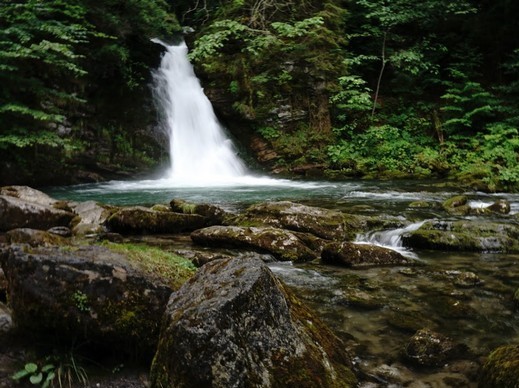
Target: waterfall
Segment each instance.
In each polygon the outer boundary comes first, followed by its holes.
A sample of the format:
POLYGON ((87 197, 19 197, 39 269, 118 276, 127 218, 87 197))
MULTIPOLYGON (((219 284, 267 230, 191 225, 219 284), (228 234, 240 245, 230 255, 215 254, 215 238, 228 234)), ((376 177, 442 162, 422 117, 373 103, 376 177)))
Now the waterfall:
POLYGON ((239 157, 231 141, 226 135, 213 110, 211 103, 205 95, 198 79, 188 58, 188 47, 183 41, 180 45, 169 46, 158 40, 152 40, 156 43, 162 44, 167 49, 162 59, 160 67, 154 74, 154 93, 158 104, 163 114, 163 128, 169 141, 169 149, 171 165, 165 178, 172 181, 176 184, 213 184, 227 181, 244 176, 247 171, 245 165, 239 157))

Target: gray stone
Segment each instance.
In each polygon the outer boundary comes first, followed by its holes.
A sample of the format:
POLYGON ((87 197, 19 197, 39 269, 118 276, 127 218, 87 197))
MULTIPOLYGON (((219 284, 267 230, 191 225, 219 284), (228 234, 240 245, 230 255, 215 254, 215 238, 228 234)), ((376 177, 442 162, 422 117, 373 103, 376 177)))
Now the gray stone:
POLYGON ((287 230, 270 227, 248 227, 226 226, 214 226, 194 231, 191 235, 193 242, 200 245, 218 247, 235 247, 247 249, 253 249, 263 252, 271 253, 277 259, 283 261, 307 261, 315 259, 318 257, 317 253, 308 247, 301 235, 287 230))
POLYGON ((466 346, 454 343, 451 339, 441 334, 428 329, 421 329, 416 332, 407 345, 405 349, 405 357, 413 363, 423 366, 441 366, 446 362, 465 353, 467 350, 466 346))
POLYGON ((27 244, 33 247, 42 246, 50 246, 63 245, 67 244, 67 240, 64 238, 55 234, 40 230, 27 228, 20 228, 11 230, 6 233, 6 237, 7 241, 11 244, 27 244))
POLYGON ((152 387, 348 387, 355 385, 356 380, 351 370, 351 362, 343 344, 291 294, 284 287, 261 260, 254 259, 229 259, 214 261, 203 266, 194 277, 179 290, 171 295, 163 324, 158 349, 151 369, 150 378, 152 387))
POLYGON ((326 245, 321 254, 322 263, 338 265, 354 268, 363 268, 383 266, 387 266, 410 265, 415 263, 411 260, 406 258, 398 252, 390 249, 378 246, 365 244, 358 244, 347 242, 338 243, 334 242, 326 245))
POLYGON ((74 225, 73 230, 74 235, 96 234, 105 231, 104 224, 111 214, 110 209, 93 201, 87 201, 85 202, 76 203, 71 205, 72 210, 79 216, 79 222, 74 225))

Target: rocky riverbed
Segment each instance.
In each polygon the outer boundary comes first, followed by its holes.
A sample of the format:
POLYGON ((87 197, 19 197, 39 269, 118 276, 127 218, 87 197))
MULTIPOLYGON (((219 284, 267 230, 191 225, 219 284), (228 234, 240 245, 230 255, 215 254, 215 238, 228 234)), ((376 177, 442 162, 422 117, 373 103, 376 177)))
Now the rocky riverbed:
POLYGON ((92 202, 59 201, 29 187, 0 187, 0 343, 0 387, 15 384, 10 377, 33 361, 44 379, 53 375, 40 369, 52 360, 52 373, 67 365, 65 354, 72 348, 89 380, 76 379, 75 386, 216 386, 290 386, 317 387, 454 386, 509 387, 519 383, 517 364, 519 285, 519 223, 504 200, 485 207, 472 207, 462 195, 441 203, 419 204, 436 208, 440 217, 409 227, 411 223, 399 217, 333 210, 286 201, 258 203, 233 214, 211 204, 191 203, 178 199, 151 206, 113 206, 92 202), (380 234, 396 230, 401 252, 358 239, 376 231, 380 234), (404 248, 429 251, 427 262, 407 252, 404 248))

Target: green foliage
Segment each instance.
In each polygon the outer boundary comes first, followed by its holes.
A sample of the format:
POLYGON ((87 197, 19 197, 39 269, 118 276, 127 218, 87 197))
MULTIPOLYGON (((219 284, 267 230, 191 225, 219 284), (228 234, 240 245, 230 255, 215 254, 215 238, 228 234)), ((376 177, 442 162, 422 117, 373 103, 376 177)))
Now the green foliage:
POLYGON ((24 368, 15 373, 11 378, 15 381, 22 381, 26 379, 33 385, 38 385, 44 388, 49 387, 52 383, 56 376, 56 367, 52 364, 45 364, 40 368, 36 363, 29 362, 24 365, 24 368))

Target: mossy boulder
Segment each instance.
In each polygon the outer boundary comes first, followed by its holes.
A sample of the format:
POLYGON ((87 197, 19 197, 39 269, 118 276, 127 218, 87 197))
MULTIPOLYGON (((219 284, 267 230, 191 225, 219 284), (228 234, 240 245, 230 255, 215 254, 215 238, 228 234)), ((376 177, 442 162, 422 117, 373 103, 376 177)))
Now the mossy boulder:
POLYGON ((310 241, 312 238, 302 234, 272 227, 249 227, 227 226, 212 226, 206 228, 200 229, 191 233, 191 238, 194 243, 205 246, 220 247, 233 247, 257 250, 255 251, 270 253, 277 259, 283 261, 308 261, 318 258, 318 253, 310 248, 305 244, 306 236, 310 241))
POLYGON ((16 327, 27 336, 36 338, 55 337, 67 342, 87 341, 94 347, 105 350, 116 349, 120 352, 126 352, 136 357, 151 358, 158 340, 160 321, 165 310, 167 301, 172 291, 168 278, 158 275, 164 271, 150 271, 146 266, 132 260, 131 256, 98 246, 89 246, 74 248, 38 248, 26 251, 21 247, 14 246, 1 253, 0 262, 8 281, 8 298, 16 327))
POLYGON ((496 222, 486 222, 475 220, 465 220, 461 221, 427 221, 417 230, 409 233, 402 236, 402 240, 405 246, 413 248, 432 249, 436 249, 454 251, 475 251, 506 252, 508 253, 519 252, 519 226, 515 224, 496 222))
POLYGON ((495 388, 519 388, 519 345, 504 345, 491 352, 481 370, 478 386, 482 388, 490 387, 495 388))
POLYGON ((62 237, 45 231, 27 228, 19 228, 11 230, 6 233, 6 239, 8 243, 13 244, 27 244, 33 247, 42 246, 50 246, 67 245, 67 240, 62 237))
POLYGON ((161 332, 159 346, 152 365, 150 377, 152 387, 347 387, 355 386, 357 380, 351 370, 351 361, 343 343, 297 299, 286 288, 260 259, 234 259, 214 261, 203 266, 194 277, 179 290, 171 295, 161 332))
POLYGON ((467 347, 462 344, 457 344, 449 338, 441 334, 428 329, 421 329, 415 333, 408 343, 405 349, 405 357, 412 363, 422 366, 440 366, 449 360, 462 356, 467 351, 467 347))
POLYGON ((499 199, 491 205, 486 208, 493 212, 501 214, 506 214, 510 213, 511 209, 511 205, 510 204, 507 200, 503 199, 499 199))
POLYGON ((330 240, 339 239, 337 240, 353 239, 357 233, 364 228, 365 220, 363 217, 345 214, 338 211, 304 205, 287 201, 281 201, 279 202, 268 202, 254 205, 248 208, 245 213, 238 217, 234 222, 239 225, 253 226, 266 225, 306 233, 310 233, 321 238, 330 240))
POLYGON ((185 214, 196 214, 202 216, 206 218, 206 226, 218 225, 223 223, 225 219, 228 215, 223 209, 218 206, 210 204, 201 204, 188 202, 184 200, 180 199, 174 199, 170 201, 170 207, 172 211, 185 214))
POLYGON ((176 233, 193 231, 206 225, 206 219, 200 215, 192 214, 185 214, 172 212, 156 211, 140 206, 136 206, 121 209, 109 217, 105 223, 109 231, 124 234, 131 234, 176 233))
POLYGON ((57 209, 50 205, 46 205, 21 199, 11 196, 0 195, 0 232, 18 228, 30 228, 46 230, 55 226, 68 226, 75 215, 68 211, 57 209))
POLYGON ((321 259, 323 263, 328 264, 339 265, 354 268, 363 268, 385 266, 410 265, 415 263, 410 259, 406 258, 398 252, 390 249, 378 246, 365 244, 358 244, 347 242, 338 243, 337 241, 326 245, 321 254, 321 259))
POLYGON ((466 215, 470 213, 470 207, 467 203, 469 199, 464 195, 460 195, 449 198, 442 203, 442 207, 450 214, 455 215, 466 215))

